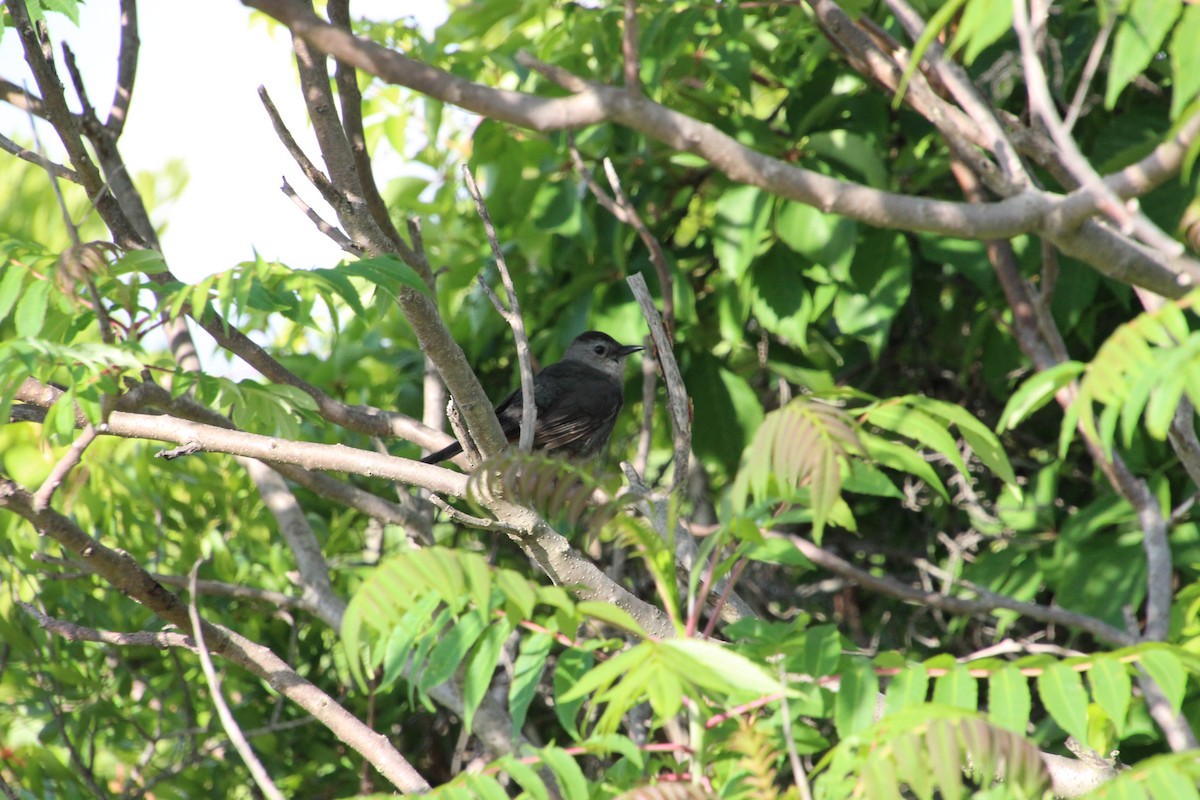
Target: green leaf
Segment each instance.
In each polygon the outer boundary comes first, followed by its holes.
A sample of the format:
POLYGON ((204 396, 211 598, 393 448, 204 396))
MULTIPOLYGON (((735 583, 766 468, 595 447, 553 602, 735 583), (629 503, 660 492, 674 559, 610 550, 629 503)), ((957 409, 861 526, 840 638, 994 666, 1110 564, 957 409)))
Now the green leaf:
POLYGON ((1116 27, 1104 103, 1107 109, 1113 109, 1121 92, 1133 79, 1145 71, 1161 48, 1164 39, 1182 10, 1182 0, 1131 0, 1128 10, 1116 27))
POLYGON ((518 736, 524 724, 528 709, 535 695, 553 643, 553 638, 550 634, 536 633, 524 639, 521 643, 518 656, 514 662, 512 683, 509 688, 509 709, 513 724, 512 732, 514 736, 518 736))
POLYGON ((146 275, 164 274, 168 271, 168 267, 161 253, 151 249, 135 249, 126 251, 122 256, 111 264, 109 272, 113 275, 122 275, 136 272, 146 275))
POLYGON ((403 287, 410 287, 432 298, 430 290, 414 269, 390 255, 383 255, 354 261, 343 262, 338 269, 349 275, 359 277, 369 281, 385 291, 393 300, 399 295, 403 287))
POLYGON ((1086 370, 1086 365, 1076 361, 1067 361, 1035 374, 1023 383, 1010 397, 1004 408, 996 429, 1002 431, 1011 430, 1027 419, 1035 412, 1053 400, 1058 391, 1080 375, 1086 370))
POLYGON ((75 391, 73 387, 69 387, 48 410, 43 425, 43 433, 52 445, 65 445, 71 442, 75 434, 76 421, 74 408, 75 400, 75 391))
POLYGON ((1200 800, 1200 792, 1197 788, 1194 766, 1189 776, 1170 764, 1161 764, 1149 769, 1145 772, 1145 781, 1149 797, 1154 798, 1170 798, 1170 800, 1200 800))
POLYGON ((815 678, 834 674, 840 665, 842 646, 841 636, 833 625, 820 625, 810 628, 804 635, 803 668, 805 673, 815 678))
POLYGON ((781 564, 794 566, 809 570, 816 569, 811 561, 800 552, 792 543, 787 540, 773 537, 752 545, 742 551, 743 556, 749 560, 767 563, 781 564))
POLYGON ((922 664, 914 664, 907 667, 890 680, 886 692, 884 709, 885 715, 894 713, 906 707, 921 705, 926 702, 929 680, 928 672, 922 664))
POLYGON ((949 53, 952 55, 963 49, 963 61, 970 66, 982 52, 1001 38, 1011 32, 1013 8, 1010 0, 968 0, 957 27, 949 53))
POLYGON ((533 767, 523 763, 514 756, 507 756, 498 764, 534 800, 550 800, 550 794, 544 782, 533 767))
POLYGON ((881 156, 881 149, 878 144, 858 134, 843 130, 819 131, 811 135, 804 141, 805 149, 814 154, 839 163, 855 174, 861 175, 864 182, 873 188, 886 189, 888 184, 888 172, 881 156))
POLYGON ((877 701, 878 687, 878 678, 870 661, 856 657, 849 657, 842 660, 841 681, 836 697, 835 714, 835 725, 839 735, 844 738, 867 729, 872 724, 877 701))
POLYGON ((575 759, 560 747, 547 747, 541 750, 541 755, 544 763, 548 765, 556 778, 564 800, 588 800, 589 794, 587 780, 575 759))
POLYGON ((582 601, 575 606, 579 613, 603 621, 644 638, 649 638, 645 631, 628 612, 608 602, 590 601, 582 601))
POLYGON ((957 426, 960 433, 979 459, 999 477, 1011 486, 1015 486, 1017 481, 1014 471, 998 438, 974 415, 960 406, 931 398, 909 396, 908 401, 931 415, 942 419, 957 426))
POLYGON ((1060 663, 1055 663, 1047 667, 1037 679, 1038 691, 1044 705, 1056 723, 1066 732, 1082 742, 1087 742, 1087 696, 1079 673, 1070 667, 1060 663))
POLYGON ((949 434, 945 424, 906 403, 886 402, 866 410, 865 415, 867 421, 879 427, 904 436, 943 455, 962 475, 969 477, 969 473, 954 438, 949 434))
POLYGON ((673 653, 683 657, 674 662, 683 669, 682 674, 687 680, 707 689, 729 693, 747 692, 760 695, 776 693, 783 690, 783 686, 774 678, 766 674, 759 665, 728 647, 706 640, 676 638, 657 642, 665 653, 673 653))
POLYGON ((975 711, 978 705, 978 685, 976 679, 971 676, 966 666, 961 664, 956 664, 948 670, 946 674, 936 679, 933 695, 933 702, 952 707, 975 711))
POLYGON ((790 248, 815 263, 830 266, 837 266, 836 272, 844 275, 853 258, 858 231, 856 222, 838 215, 825 213, 812 206, 794 201, 783 201, 775 225, 776 234, 790 248))
POLYGON ((1172 90, 1170 115, 1173 120, 1181 119, 1183 113, 1200 92, 1200 47, 1196 47, 1200 39, 1200 5, 1188 4, 1183 11, 1178 24, 1175 28, 1168 50, 1171 60, 1172 90))
POLYGON ((1097 656, 1088 675, 1093 697, 1112 722, 1119 736, 1123 736, 1126 725, 1126 718, 1132 696, 1131 679, 1126 665, 1116 658, 1097 656))
POLYGON ((850 473, 843 482, 843 491, 862 494, 903 500, 905 496, 885 473, 874 465, 854 459, 849 462, 850 473))
POLYGON ((740 280, 760 250, 770 220, 771 196, 756 187, 742 185, 726 189, 716 204, 716 217, 713 223, 715 242, 714 250, 722 271, 732 280, 740 280))
POLYGON ((503 645, 512 631, 512 627, 507 620, 493 620, 478 641, 464 675, 463 690, 464 709, 463 721, 466 728, 470 730, 474 714, 487 692, 502 652, 503 645))
POLYGON ((29 274, 28 271, 13 264, 7 264, 3 266, 3 273, 0 277, 0 323, 5 320, 21 295, 25 277, 29 274))
POLYGON ((589 652, 569 648, 559 655, 556 662, 553 684, 555 700, 553 706, 558 720, 575 740, 581 739, 577 724, 578 711, 582 706, 585 698, 581 696, 568 700, 563 697, 594 664, 594 656, 589 652))
POLYGON ((684 371, 684 377, 693 401, 696 419, 720 421, 718 424, 695 426, 693 433, 698 456, 718 459, 731 474, 735 471, 745 444, 763 422, 763 411, 757 395, 744 378, 722 366, 718 360, 707 354, 693 358, 684 371))
POLYGON ((1030 721, 1031 705, 1031 695, 1026 677, 1015 667, 1004 667, 988 677, 988 717, 993 724, 1021 735, 1025 734, 1030 721))
POLYGON ((900 108, 913 74, 918 69, 930 46, 943 32, 945 28, 959 12, 966 0, 948 0, 931 15, 921 34, 914 43, 907 65, 902 75, 893 98, 892 105, 894 109, 900 108))
POLYGON ((1182 662, 1174 653, 1164 648, 1152 648, 1141 653, 1138 660, 1142 667, 1163 693, 1169 702, 1173 711, 1179 714, 1185 691, 1186 677, 1182 662))
POLYGON ((912 474, 923 481, 945 499, 950 499, 944 484, 930 465, 916 450, 902 443, 889 440, 868 432, 862 432, 860 436, 868 456, 883 466, 912 474))
POLYGON ((803 282, 797 279, 798 259, 784 247, 775 247, 755 261, 749 276, 749 301, 753 315, 764 328, 793 346, 802 349, 806 347, 808 325, 811 321, 813 309, 812 299, 803 282))
POLYGON ((35 337, 41 332, 46 316, 51 288, 51 283, 46 280, 32 282, 22 294, 17 303, 14 319, 17 336, 30 338, 35 337))

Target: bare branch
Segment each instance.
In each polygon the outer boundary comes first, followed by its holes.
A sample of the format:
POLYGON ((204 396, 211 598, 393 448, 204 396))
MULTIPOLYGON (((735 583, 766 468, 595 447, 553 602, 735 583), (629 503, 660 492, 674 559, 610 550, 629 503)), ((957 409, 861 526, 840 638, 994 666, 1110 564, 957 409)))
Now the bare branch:
POLYGON ((298 207, 320 232, 329 238, 342 249, 354 255, 361 255, 362 251, 348 236, 335 226, 326 221, 310 206, 303 200, 284 177, 282 181, 281 191, 298 207))
MULTIPOLYGON (((355 718, 332 698, 303 678, 271 651, 226 628, 201 621, 200 626, 211 650, 227 658, 264 680, 273 688, 315 716, 348 746, 361 754, 399 789, 410 792, 429 790, 429 785, 389 743, 355 718)), ((29 521, 40 534, 47 536, 84 560, 115 588, 137 601, 165 621, 185 629, 191 628, 187 608, 177 596, 167 591, 128 555, 112 550, 83 532, 73 521, 51 509, 34 511, 29 493, 13 481, 0 478, 0 507, 14 512, 29 521)))
POLYGON ((627 91, 636 94, 641 94, 640 65, 638 39, 637 0, 625 0, 622 37, 622 48, 624 76, 624 85, 627 91))
POLYGON ((347 604, 334 590, 329 577, 329 569, 316 536, 295 497, 279 475, 262 462, 252 459, 238 458, 254 482, 265 504, 274 517, 279 530, 296 560, 299 574, 298 584, 307 607, 311 608, 318 617, 335 630, 339 630, 347 604))
POLYGON ((287 127, 264 86, 259 85, 258 95, 270 119, 277 136, 310 183, 315 187, 330 206, 337 210, 346 203, 342 193, 338 190, 330 179, 308 158, 287 127))
POLYGON ((880 576, 859 568, 830 552, 799 536, 766 530, 765 535, 789 541, 810 561, 863 587, 889 596, 956 614, 969 615, 989 615, 1000 609, 1014 611, 1034 620, 1074 627, 1087 632, 1101 640, 1117 646, 1126 646, 1138 643, 1136 637, 1093 617, 1058 608, 1020 601, 976 587, 967 589, 980 598, 973 600, 915 588, 889 576, 880 576))
POLYGON ((86 449, 96 439, 96 429, 89 423, 83 427, 82 431, 51 471, 33 497, 33 506, 35 510, 40 511, 48 507, 53 495, 69 474, 72 469, 79 464, 86 449))
POLYGON ((1110 36, 1120 15, 1115 13, 1108 13, 1099 15, 1105 18, 1101 30, 1093 43, 1086 62, 1080 76, 1073 99, 1069 107, 1063 123, 1065 130, 1069 133, 1073 128, 1081 113, 1089 91, 1092 80, 1099 66, 1110 36))
POLYGON ((433 450, 444 445, 448 439, 445 434, 427 427, 405 415, 368 406, 352 406, 339 402, 291 372, 243 333, 210 310, 197 322, 224 348, 237 355, 267 378, 275 382, 296 387, 308 394, 317 404, 320 415, 328 421, 351 430, 378 436, 403 438, 433 450))
POLYGON ((78 641, 99 643, 122 647, 135 646, 149 647, 162 650, 177 646, 195 652, 196 646, 191 636, 180 632, 157 631, 118 632, 97 630, 54 618, 43 613, 29 603, 18 601, 17 606, 35 621, 39 627, 68 641, 78 641))
MULTIPOLYGON (((588 82, 522 54, 517 59, 575 93, 568 97, 545 98, 478 85, 353 36, 321 21, 309 8, 295 0, 243 0, 286 24, 295 34, 334 57, 384 79, 492 118, 540 131, 577 128, 604 122, 617 122, 680 150, 703 156, 733 180, 765 188, 772 193, 880 227, 909 229, 974 239, 998 239, 1036 231, 1105 274, 1113 275, 1109 265, 1118 264, 1122 280, 1140 285, 1165 296, 1177 297, 1200 278, 1200 261, 1136 248, 1128 239, 1103 237, 1095 225, 1078 225, 1078 217, 1060 218, 1051 214, 1063 202, 1062 197, 1034 189, 982 206, 888 193, 804 170, 744 147, 733 138, 708 125, 623 90, 588 82)), ((1087 198, 1079 200, 1079 208, 1086 208, 1087 198)))
POLYGON ((116 85, 112 104, 106 125, 110 135, 115 139, 121 136, 127 118, 136 76, 140 43, 136 0, 121 0, 121 32, 116 85))
POLYGON ((691 446, 691 406, 683 380, 674 356, 672 344, 647 289, 644 277, 639 273, 626 278, 640 307, 650 329, 655 345, 655 356, 661 365, 668 395, 668 407, 671 413, 674 433, 674 471, 672 485, 672 493, 686 490, 691 446))
POLYGON ((646 225, 637 209, 624 192, 618 174, 610 159, 605 158, 603 164, 608 181, 613 190, 617 204, 624 210, 627 222, 633 226, 647 249, 658 278, 663 307, 663 322, 668 338, 674 340, 675 331, 674 282, 671 266, 660 243, 646 225))
MULTIPOLYGON (((197 451, 218 452, 316 469, 346 472, 395 480, 456 496, 465 496, 466 476, 446 469, 406 459, 338 445, 297 442, 204 424, 165 415, 148 415, 114 411, 106 423, 98 428, 99 433, 129 438, 152 439, 193 446, 197 451)), ((38 399, 26 393, 24 385, 17 393, 17 401, 36 403, 38 399)))
MULTIPOLYGON (((373 173, 370 155, 367 149, 362 116, 362 96, 358 86, 357 72, 352 66, 339 62, 335 73, 342 127, 346 135, 360 183, 369 210, 376 223, 398 249, 403 249, 405 244, 390 215, 385 201, 379 192, 373 173)), ((333 0, 328 3, 327 10, 331 23, 349 32, 351 28, 349 9, 349 0, 333 0)), ((432 272, 425 261, 423 249, 414 241, 412 251, 419 261, 425 264, 425 268, 417 270, 432 288, 432 272)))
MULTIPOLYGON (((967 113, 985 138, 987 148, 995 154, 1005 175, 1015 188, 1023 190, 1031 187, 1031 180, 1013 146, 1000 125, 990 104, 984 100, 962 67, 946 57, 939 41, 931 40, 928 46, 925 57, 963 110, 967 113)), ((886 0, 892 12, 905 28, 915 43, 924 32, 926 23, 906 0, 886 0)))
POLYGON ((44 104, 41 99, 24 88, 10 81, 0 78, 0 99, 23 111, 28 111, 40 118, 46 119, 47 113, 44 104))
POLYGON ((210 695, 223 728, 245 763, 260 790, 270 800, 284 800, 282 795, 253 751, 224 700, 219 677, 216 673, 204 639, 204 630, 196 603, 196 582, 201 561, 197 560, 189 572, 190 598, 188 605, 188 613, 203 673, 210 690, 210 695))
POLYGON ((509 304, 507 312, 492 293, 498 311, 513 331, 520 373, 522 396, 522 414, 518 447, 521 452, 530 452, 533 445, 537 408, 534 396, 533 374, 530 349, 518 297, 493 225, 485 203, 468 165, 464 163, 462 167, 465 183, 474 201, 499 271, 509 304))
MULTIPOLYGON (((1163 232, 1143 214, 1130 211, 1110 186, 1106 184, 1094 170, 1059 117, 1046 82, 1046 77, 1034 46, 1032 26, 1024 0, 1014 0, 1013 25, 1019 41, 1031 111, 1045 124, 1065 163, 1089 195, 1093 208, 1103 212, 1118 224, 1124 232, 1130 232, 1149 245, 1172 257, 1182 254, 1183 246, 1163 232)), ((1067 213, 1065 208, 1055 213, 1067 213)))
POLYGON ((47 171, 52 177, 64 179, 74 183, 79 183, 79 177, 73 170, 53 162, 36 152, 27 149, 0 133, 0 149, 18 157, 47 171))

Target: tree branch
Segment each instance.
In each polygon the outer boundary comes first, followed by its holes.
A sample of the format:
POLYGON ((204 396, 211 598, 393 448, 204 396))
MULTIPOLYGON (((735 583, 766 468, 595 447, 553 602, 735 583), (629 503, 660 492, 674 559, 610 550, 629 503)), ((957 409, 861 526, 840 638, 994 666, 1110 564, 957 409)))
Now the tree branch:
MULTIPOLYGON (((520 373, 522 400, 522 413, 518 446, 521 452, 530 453, 533 446, 537 409, 534 394, 534 378, 529 344, 516 290, 508 270, 505 258, 483 198, 468 165, 463 163, 462 170, 467 189, 475 203, 477 212, 482 222, 505 290, 509 305, 506 311, 494 294, 490 294, 498 311, 512 329, 520 373)), ((480 282, 489 293, 491 288, 484 284, 481 275, 480 282)))
POLYGON ((980 597, 973 600, 915 588, 892 577, 877 575, 857 567, 834 554, 798 536, 765 530, 767 536, 786 540, 791 543, 810 561, 863 587, 879 593, 956 614, 976 616, 993 614, 998 609, 1010 610, 1037 621, 1071 626, 1087 632, 1099 639, 1115 646, 1129 646, 1140 641, 1137 637, 1095 618, 1063 609, 1020 601, 976 587, 967 589, 980 597))
MULTIPOLYGON (((194 446, 197 451, 224 453, 315 469, 346 472, 372 477, 383 477, 453 496, 465 496, 466 476, 446 469, 402 458, 344 446, 292 441, 204 424, 165 415, 150 415, 113 411, 106 424, 97 427, 98 433, 126 438, 150 439, 194 446)), ((18 391, 16 400, 48 408, 41 404, 47 398, 39 392, 29 393, 24 385, 18 391)))
MULTIPOLYGON (((589 82, 521 53, 517 60, 524 66, 535 69, 574 93, 566 98, 542 98, 519 92, 484 87, 353 36, 320 20, 307 6, 294 0, 244 0, 245 4, 268 13, 319 50, 387 80, 497 120, 540 131, 568 129, 608 122, 617 122, 677 149, 703 156, 733 180, 761 187, 772 193, 880 227, 907 229, 973 239, 997 239, 1038 231, 1107 275, 1114 243, 1101 240, 1094 228, 1051 215, 1063 202, 1061 196, 1032 189, 994 203, 981 205, 928 199, 886 192, 801 169, 743 146, 718 129, 623 90, 589 82)), ((1124 278, 1165 296, 1177 297, 1200 278, 1200 264, 1191 259, 1146 252, 1121 239, 1121 258, 1124 278)))
MULTIPOLYGON (((301 677, 271 651, 222 626, 200 622, 212 650, 254 674, 317 718, 346 745, 362 755, 396 787, 408 792, 428 790, 429 785, 391 745, 356 719, 332 698, 301 677)), ((143 605, 154 614, 184 630, 192 629, 186 607, 177 596, 167 591, 127 554, 114 551, 86 534, 68 518, 50 509, 34 511, 30 494, 13 481, 0 477, 0 507, 12 511, 30 522, 39 533, 48 537, 83 559, 115 588, 143 605)))
POLYGON ((223 728, 246 765, 259 789, 270 800, 284 800, 282 795, 253 751, 224 700, 219 677, 214 668, 204 636, 204 627, 196 603, 196 586, 199 567, 202 562, 198 560, 189 572, 190 599, 187 608, 197 652, 212 701, 223 728))

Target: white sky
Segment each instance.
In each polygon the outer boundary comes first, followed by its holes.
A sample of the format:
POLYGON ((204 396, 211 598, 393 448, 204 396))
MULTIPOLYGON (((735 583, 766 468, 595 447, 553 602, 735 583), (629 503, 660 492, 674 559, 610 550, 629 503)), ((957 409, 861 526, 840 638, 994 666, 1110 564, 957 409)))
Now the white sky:
MULTIPOLYGON (((284 174, 302 197, 329 221, 337 222, 279 143, 258 97, 257 86, 264 85, 292 132, 313 161, 321 163, 296 84, 288 34, 280 25, 271 30, 235 0, 201 3, 139 2, 140 60, 129 118, 119 146, 131 173, 156 172, 174 158, 182 161, 189 178, 180 200, 169 208, 162 243, 169 266, 180 279, 191 281, 253 258, 255 248, 266 260, 279 260, 293 267, 332 266, 344 256, 339 249, 318 231, 280 189, 284 174)), ((112 99, 119 42, 119 13, 117 0, 93 0, 82 7, 79 28, 57 13, 47 16, 54 42, 68 41, 75 52, 91 101, 104 120, 112 99)), ((404 3, 371 0, 352 4, 351 13, 380 19, 414 15, 426 26, 440 22, 447 12, 444 0, 404 3)), ((5 30, 0 41, 0 77, 35 88, 15 31, 5 30)), ((28 116, 0 103, 0 131, 24 143, 31 141, 28 116)), ((61 150, 52 131, 44 125, 38 133, 49 152, 61 162, 61 150)), ((78 108, 60 59, 59 66, 73 108, 78 108)), ((390 175, 379 175, 381 186, 390 175)))

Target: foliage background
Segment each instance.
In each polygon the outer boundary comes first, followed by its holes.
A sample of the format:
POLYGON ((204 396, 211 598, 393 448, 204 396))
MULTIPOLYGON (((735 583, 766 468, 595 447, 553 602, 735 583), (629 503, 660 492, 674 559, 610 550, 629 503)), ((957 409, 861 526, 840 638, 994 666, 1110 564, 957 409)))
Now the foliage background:
MULTIPOLYGON (((1038 372, 986 242, 914 230, 875 227, 730 179, 710 163, 619 125, 537 132, 490 119, 474 124, 440 101, 360 74, 370 152, 392 149, 430 168, 380 188, 392 216, 422 218, 425 255, 437 271, 436 308, 492 399, 510 391, 516 372, 510 331, 478 285, 500 280, 458 170, 464 163, 484 186, 490 211, 541 363, 554 361, 579 331, 600 328, 627 343, 645 336, 645 322, 623 278, 642 272, 661 307, 664 288, 635 228, 618 221, 585 187, 570 153, 601 183, 610 158, 623 190, 665 250, 674 309, 673 346, 692 402, 695 471, 676 509, 707 533, 703 553, 738 576, 736 587, 758 620, 744 619, 720 633, 737 645, 723 650, 686 641, 628 645, 599 622, 635 628, 617 614, 551 590, 518 545, 438 516, 436 523, 387 523, 292 484, 296 506, 318 541, 339 597, 364 597, 362 586, 382 591, 378 607, 350 603, 348 628, 368 644, 374 678, 357 682, 358 652, 302 602, 293 552, 258 487, 235 457, 214 452, 165 462, 161 444, 102 436, 54 499, 82 530, 129 553, 142 567, 177 578, 206 557, 203 578, 285 595, 204 595, 203 613, 283 657, 377 732, 443 791, 500 791, 462 768, 504 756, 477 739, 460 740, 463 714, 426 694, 456 674, 470 717, 494 678, 493 692, 531 747, 584 742, 596 756, 541 749, 548 774, 502 761, 500 772, 534 795, 611 796, 662 774, 702 776, 720 797, 804 791, 798 772, 811 773, 816 796, 844 797, 917 778, 959 737, 1008 754, 1027 743, 1056 754, 1069 734, 1173 790, 1190 783, 1195 772, 1131 688, 1137 664, 1159 682, 1170 710, 1194 729, 1199 535, 1190 509, 1196 487, 1161 426, 1185 396, 1197 400, 1189 302, 1158 314, 1170 336, 1155 334, 1131 285, 1052 249, 1034 228, 1008 239, 1020 277, 1044 300, 1044 320, 1060 334, 1068 372, 1038 372), (1085 407, 1109 410, 1097 438, 1144 482, 1158 513, 1169 518, 1172 603, 1167 641, 1118 650, 1141 635, 1128 627, 1148 602, 1144 511, 1107 480, 1105 464, 1050 400, 1092 363, 1085 407), (990 615, 954 615, 930 602, 902 603, 846 574, 829 578, 794 550, 760 542, 759 530, 811 536, 825 550, 874 575, 957 596, 966 587, 1069 611, 1131 636, 1128 642, 1099 639, 1094 630, 1002 609, 990 615), (804 480, 788 482, 751 442, 791 397, 815 398, 838 408, 857 442, 829 433, 819 449, 794 428, 772 430, 804 480), (789 703, 721 721, 717 715, 761 696, 780 692, 780 670, 818 682, 792 687, 789 703), (692 748, 641 750, 631 719, 649 717, 649 740, 692 748), (892 725, 872 723, 876 692, 885 688, 892 725), (814 497, 823 475, 840 502, 822 506, 814 497), (1141 347, 1101 352, 1121 330, 1141 347), (413 576, 460 575, 461 582, 421 585, 413 576), (950 423, 951 407, 984 424, 950 423), (834 454, 832 472, 804 459, 834 454), (436 551, 439 565, 405 560, 436 551)), ((145 366, 177 396, 186 388, 200 404, 264 435, 375 450, 369 434, 332 425, 306 393, 267 381, 188 376, 144 335, 162 315, 202 317, 207 303, 251 333, 291 373, 344 403, 425 417, 426 360, 412 321, 395 304, 415 277, 397 265, 296 272, 261 260, 230 268, 197 287, 152 283, 160 269, 127 253, 93 278, 116 323, 126 327, 117 344, 103 346, 81 282, 62 281, 60 257, 71 245, 43 172, 14 158, 0 160, 8 201, 1 207, 0 343, 9 402, 24 377, 62 384, 95 422, 106 396, 145 366)), ((187 651, 122 648, 66 640, 41 628, 17 601, 91 630, 157 630, 163 623, 14 514, 1 516, 4 780, 31 796, 250 794, 246 776, 212 710, 198 660, 187 651)), ((704 121, 757 151, 842 181, 919 197, 961 198, 953 152, 934 125, 851 67, 819 27, 816 5, 637 3, 640 90, 654 102, 704 121)), ((1046 20, 1042 52, 1059 107, 1068 107, 1098 38, 1112 33, 1071 134, 1093 168, 1104 176, 1134 164, 1195 117, 1200 6, 1136 2, 1058 4, 1046 20)), ((428 39, 402 21, 356 21, 362 35, 471 81, 553 97, 562 92, 517 55, 522 51, 590 80, 620 86, 625 7, 506 0, 455 6, 449 20, 428 39)), ((248 672, 224 669, 224 692, 268 772, 286 794, 345 796, 387 785, 325 727, 248 672)), ((944 41, 1000 115, 1029 119, 1010 5, 980 1, 917 8, 944 25, 944 41)), ((637 596, 669 606, 683 625, 703 571, 676 588, 669 554, 646 526, 617 519, 572 540, 637 596)), ((72 418, 61 410, 44 421, 0 427, 4 476, 30 489, 40 485, 76 434, 72 418)), ((648 482, 665 490, 672 474, 672 427, 661 389, 648 411, 633 369, 606 474, 638 450, 639 421, 651 419, 648 482)), ((1141 212, 1192 248, 1187 221, 1195 218, 1196 175, 1191 165, 1138 199, 1141 212)), ((81 241, 109 238, 79 187, 65 187, 81 241)), ((370 474, 338 475, 373 495, 395 498, 393 482, 370 474)), ((856 11, 904 42, 900 24, 883 4, 856 11)), ((1033 180, 1062 190, 1060 175, 1030 162, 1033 180)), ((393 456, 418 456, 417 443, 385 442, 393 456)), ((955 768, 932 784, 948 792, 963 779, 955 768)), ((142 197, 162 203, 158 186, 143 178, 142 197)), ((993 792, 1023 791, 1014 775, 993 792)))

